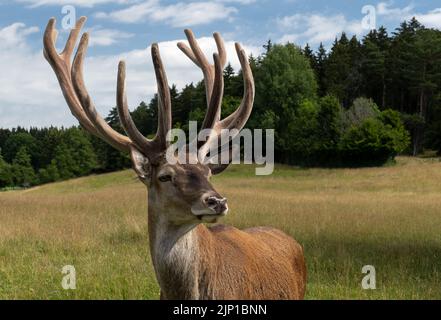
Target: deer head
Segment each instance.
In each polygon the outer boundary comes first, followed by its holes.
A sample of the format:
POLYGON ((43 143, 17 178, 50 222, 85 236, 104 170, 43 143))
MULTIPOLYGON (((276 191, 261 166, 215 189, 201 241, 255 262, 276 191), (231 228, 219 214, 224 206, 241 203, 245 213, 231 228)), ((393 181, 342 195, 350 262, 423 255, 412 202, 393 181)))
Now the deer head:
MULTIPOLYGON (((44 56, 54 70, 69 108, 84 129, 105 141, 117 149, 129 153, 132 159, 133 167, 139 178, 149 189, 149 207, 154 206, 164 212, 168 221, 176 224, 201 222, 205 221, 214 222, 228 211, 227 200, 216 191, 209 181, 212 175, 221 173, 228 165, 199 162, 195 164, 176 163, 172 164, 166 159, 166 153, 171 143, 167 139, 167 133, 172 129, 171 102, 170 93, 166 75, 157 43, 150 46, 158 88, 158 128, 154 139, 148 139, 139 132, 132 119, 128 107, 125 85, 126 69, 124 60, 119 63, 117 79, 117 96, 116 100, 121 124, 128 136, 123 135, 112 129, 98 113, 86 88, 83 76, 83 66, 89 38, 88 32, 83 34, 73 61, 71 60, 77 39, 87 18, 81 17, 71 32, 64 49, 59 55, 55 48, 57 33, 55 29, 55 19, 50 20, 44 33, 44 56)), ((244 94, 242 102, 235 112, 221 120, 221 106, 224 88, 223 71, 227 59, 224 43, 218 32, 213 35, 219 52, 214 54, 214 64, 210 64, 200 48, 191 30, 185 30, 190 47, 183 43, 177 45, 203 72, 207 101, 207 111, 200 130, 211 129, 211 133, 205 143, 197 143, 197 152, 205 152, 212 141, 220 140, 221 131, 225 129, 240 131, 250 116, 254 98, 254 82, 247 56, 240 44, 236 43, 236 50, 243 70, 244 86, 244 94)))

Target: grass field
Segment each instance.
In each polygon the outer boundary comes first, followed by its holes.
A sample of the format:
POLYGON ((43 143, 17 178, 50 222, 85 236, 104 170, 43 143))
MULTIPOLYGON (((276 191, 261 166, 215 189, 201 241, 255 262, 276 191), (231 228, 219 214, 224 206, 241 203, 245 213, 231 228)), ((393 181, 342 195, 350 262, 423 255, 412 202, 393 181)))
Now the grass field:
MULTIPOLYGON (((309 273, 307 299, 404 299, 441 298, 441 162, 437 159, 420 159, 400 158, 395 166, 380 168, 352 169, 302 169, 279 166, 274 174, 268 177, 256 177, 251 166, 234 167, 214 180, 215 187, 229 199, 231 213, 223 222, 242 228, 260 225, 270 225, 284 230, 304 245, 309 273), (377 290, 363 290, 361 286, 363 275, 361 270, 364 265, 375 265, 377 276, 377 290)), ((159 293, 148 252, 146 190, 130 170, 106 175, 89 177, 45 186, 29 190, 0 193, 0 299, 158 299, 159 293), (77 290, 65 291, 61 287, 63 265, 74 265, 77 272, 77 290)))

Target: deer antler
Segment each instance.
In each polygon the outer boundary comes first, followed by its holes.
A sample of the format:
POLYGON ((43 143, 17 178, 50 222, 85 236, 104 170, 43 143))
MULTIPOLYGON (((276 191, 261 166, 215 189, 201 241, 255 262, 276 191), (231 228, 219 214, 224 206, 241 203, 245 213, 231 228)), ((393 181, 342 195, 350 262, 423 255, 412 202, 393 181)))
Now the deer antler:
MULTIPOLYGON (((118 68, 117 95, 117 105, 121 123, 128 136, 122 135, 109 126, 105 120, 99 115, 87 90, 84 82, 83 71, 84 61, 89 39, 88 32, 82 35, 78 48, 72 64, 71 60, 79 34, 86 20, 85 16, 81 17, 70 34, 64 49, 60 54, 56 50, 55 45, 57 34, 55 27, 55 19, 50 19, 44 34, 44 55, 52 67, 57 77, 65 99, 72 113, 87 131, 105 141, 121 151, 130 151, 134 148, 138 150, 151 160, 155 158, 166 150, 169 144, 166 138, 172 126, 171 105, 171 99, 166 74, 161 59, 158 44, 151 45, 152 56, 158 87, 158 129, 154 138, 150 140, 144 137, 135 126, 129 112, 125 87, 125 63, 121 61, 118 68)), ((210 64, 202 52, 191 30, 185 30, 189 42, 190 48, 183 43, 178 43, 179 48, 202 70, 206 87, 207 103, 207 112, 201 129, 214 129, 214 133, 210 137, 207 142, 197 146, 209 145, 208 141, 220 138, 223 129, 240 131, 250 116, 254 99, 254 82, 250 66, 245 52, 237 42, 236 49, 242 68, 244 83, 244 94, 242 102, 236 111, 221 121, 221 106, 224 88, 223 71, 227 59, 224 43, 220 35, 215 32, 214 37, 219 52, 214 55, 214 65, 210 64)))
POLYGON ((152 54, 158 85, 159 105, 158 130, 154 139, 150 140, 144 137, 135 126, 128 110, 127 100, 125 90, 125 62, 120 62, 118 71, 117 104, 121 122, 129 137, 122 135, 109 126, 105 120, 99 115, 85 86, 83 74, 83 65, 89 37, 88 33, 84 33, 80 41, 72 66, 71 59, 78 36, 86 20, 84 16, 77 21, 75 28, 71 31, 64 50, 59 55, 55 48, 57 33, 55 29, 55 18, 50 19, 44 34, 44 56, 52 67, 57 77, 65 99, 72 113, 87 131, 105 141, 121 151, 131 151, 132 148, 136 148, 148 157, 153 158, 167 148, 166 135, 171 128, 171 107, 170 94, 164 69, 160 57, 159 50, 156 44, 152 45, 152 54))
POLYGON ((201 129, 212 129, 215 131, 206 143, 198 144, 199 149, 208 144, 216 139, 220 139, 221 133, 223 129, 231 130, 236 129, 238 133, 244 127, 251 113, 253 105, 255 92, 254 81, 250 65, 246 54, 239 43, 235 44, 236 51, 242 68, 244 83, 244 93, 242 101, 238 109, 226 118, 221 121, 221 107, 224 88, 223 75, 223 71, 227 58, 224 43, 221 37, 217 32, 213 34, 219 52, 214 54, 214 65, 210 65, 208 61, 199 46, 192 31, 187 29, 185 33, 191 48, 182 42, 178 43, 178 47, 202 70, 205 83, 208 109, 201 129))

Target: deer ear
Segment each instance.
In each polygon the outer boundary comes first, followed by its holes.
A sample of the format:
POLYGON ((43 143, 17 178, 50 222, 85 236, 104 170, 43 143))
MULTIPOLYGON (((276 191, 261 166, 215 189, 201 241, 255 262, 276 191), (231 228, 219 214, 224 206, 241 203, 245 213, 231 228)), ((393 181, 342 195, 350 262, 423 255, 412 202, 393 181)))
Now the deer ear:
POLYGON ((150 180, 151 174, 151 166, 149 161, 147 157, 145 156, 135 148, 131 147, 130 154, 133 165, 133 169, 134 169, 138 176, 142 181, 146 181, 150 180))

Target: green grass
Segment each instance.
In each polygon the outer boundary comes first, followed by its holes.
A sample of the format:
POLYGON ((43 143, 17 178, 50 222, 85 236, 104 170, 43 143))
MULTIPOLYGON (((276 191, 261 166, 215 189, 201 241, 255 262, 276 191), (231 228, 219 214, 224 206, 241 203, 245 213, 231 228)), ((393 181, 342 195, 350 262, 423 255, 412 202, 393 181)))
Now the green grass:
MULTIPOLYGON (((240 228, 262 225, 270 225, 284 230, 295 238, 304 246, 308 268, 307 299, 441 299, 441 162, 437 159, 421 159, 399 158, 396 165, 382 168, 348 169, 306 169, 278 166, 271 177, 255 177, 253 166, 235 166, 212 181, 216 188, 229 199, 231 212, 224 222, 240 228), (377 290, 362 290, 362 266, 370 264, 377 268, 377 290)), ((48 185, 29 190, 0 193, 0 299, 158 299, 159 293, 148 251, 146 190, 131 170, 48 185), (65 291, 61 287, 63 265, 75 265, 77 272, 77 290, 65 291)))

